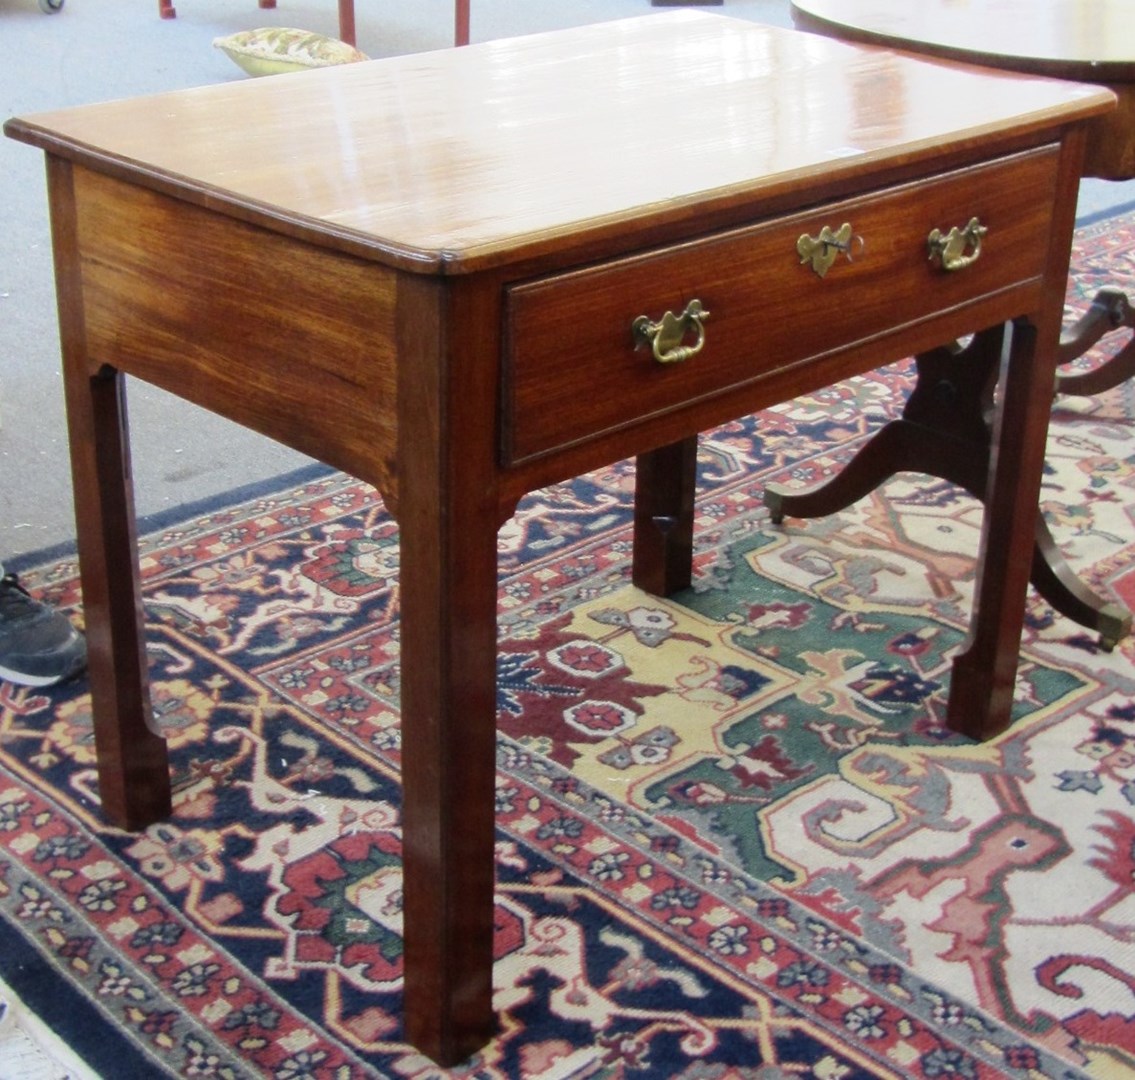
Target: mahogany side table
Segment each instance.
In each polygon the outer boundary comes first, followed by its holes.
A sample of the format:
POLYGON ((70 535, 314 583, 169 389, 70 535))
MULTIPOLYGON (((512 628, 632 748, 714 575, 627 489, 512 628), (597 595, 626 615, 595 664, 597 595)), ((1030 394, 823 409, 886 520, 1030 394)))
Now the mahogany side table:
POLYGON ((401 541, 405 1036, 440 1063, 457 1063, 492 1037, 497 530, 525 492, 637 454, 634 580, 663 594, 690 581, 693 455, 698 431, 962 335, 1013 321, 1003 367, 971 635, 953 663, 948 718, 954 728, 985 737, 1009 724, 1046 430, 1086 123, 1115 106, 1107 90, 961 70, 699 12, 680 11, 456 49, 226 84, 9 120, 4 131, 46 152, 102 810, 113 823, 137 829, 170 811, 168 759, 148 698, 123 384, 126 374, 154 383, 373 483, 398 519, 401 541), (979 259, 972 218, 997 239, 979 259), (844 224, 861 240, 849 261, 844 224))

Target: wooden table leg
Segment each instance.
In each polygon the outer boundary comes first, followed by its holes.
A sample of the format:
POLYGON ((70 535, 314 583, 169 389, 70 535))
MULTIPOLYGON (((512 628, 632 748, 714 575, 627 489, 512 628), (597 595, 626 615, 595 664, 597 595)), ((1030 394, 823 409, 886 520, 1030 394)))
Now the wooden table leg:
POLYGON ((354 6, 354 0, 338 0, 339 39, 352 46, 356 46, 356 32, 354 6))
POLYGON ((1035 363, 1037 335, 1035 325, 1021 319, 1013 325, 1002 367, 1000 405, 993 422, 992 444, 973 613, 965 645, 953 663, 947 718, 949 728, 978 739, 987 739, 1006 729, 1011 722, 1019 650, 1036 525, 1040 482, 1043 469, 1053 373, 1051 365, 1035 363))
POLYGON ((48 178, 72 470, 100 797, 103 814, 112 823, 126 829, 138 829, 169 815, 171 790, 166 744, 153 719, 148 686, 123 375, 109 368, 98 368, 87 355, 70 164, 49 156, 48 178))
POLYGON ((473 521, 461 513, 433 513, 403 496, 401 519, 401 663, 404 883, 405 1037, 442 1066, 457 1065, 486 1044, 495 1030, 492 1002, 495 770, 496 522, 473 521))
POLYGON ((668 596, 690 585, 692 572, 694 499, 696 484, 697 437, 692 437, 637 456, 636 467, 632 576, 636 586, 656 596, 668 596))
POLYGON ((415 374, 399 381, 398 519, 400 531, 401 663, 404 883, 405 1037, 441 1065, 455 1065, 483 1047, 495 1031, 492 999, 496 706, 497 508, 492 499, 492 444, 476 437, 470 427, 493 412, 478 405, 478 393, 458 383, 487 369, 491 383, 493 365, 451 361, 446 352, 445 295, 430 281, 407 283, 399 304, 399 370, 415 374))
MULTIPOLYGON (((1105 603, 1076 576, 1065 561, 1041 514, 1038 520, 1032 577, 1033 584, 1056 610, 1099 633, 1101 646, 1109 651, 1131 632, 1132 614, 1119 604, 1105 603)), ((1125 294, 1117 288, 1106 287, 1099 290, 1088 310, 1074 324, 1063 329, 1057 353, 1057 366, 1067 365, 1085 353, 1107 334, 1122 330, 1135 331, 1135 312, 1125 294)), ((1107 361, 1091 371, 1074 374, 1056 374, 1056 393, 1089 396, 1101 394, 1135 377, 1135 337, 1134 333, 1122 348, 1107 361)))
MULTIPOLYGON (((174 8, 172 0, 158 0, 159 6, 159 17, 165 19, 172 19, 176 17, 176 9, 174 8)), ((259 7, 262 9, 274 9, 276 6, 276 0, 259 0, 259 7)))
MULTIPOLYGON (((1058 362, 1063 366, 1083 355, 1106 334, 1121 329, 1135 330, 1135 312, 1125 294, 1117 288, 1105 287, 1097 293, 1087 312, 1062 334, 1058 362)), ((1135 376, 1135 333, 1124 347, 1110 359, 1092 371, 1076 374, 1057 374, 1057 394, 1093 396, 1111 389, 1135 376)))
POLYGON ((813 489, 801 492, 773 484, 767 487, 763 499, 776 523, 788 515, 809 518, 838 512, 869 493, 899 471, 914 471, 942 477, 981 497, 984 492, 989 455, 989 431, 986 416, 991 410, 1004 333, 1000 324, 978 334, 962 350, 952 345, 916 356, 917 381, 901 417, 883 426, 835 477, 813 489))
POLYGON ((470 41, 470 0, 455 0, 455 46, 461 46, 468 45, 470 41))
POLYGON ((68 373, 67 401, 83 601, 101 807, 107 820, 125 829, 136 830, 168 816, 172 804, 167 744, 154 723, 148 685, 122 376, 110 371, 90 379, 68 373))
POLYGON ((948 479, 980 497, 984 490, 989 452, 989 437, 986 416, 991 409, 1004 332, 1000 325, 979 333, 961 350, 953 344, 916 356, 917 381, 901 417, 884 425, 834 478, 818 487, 800 492, 774 484, 767 486, 763 499, 775 523, 787 516, 810 518, 838 512, 869 493, 899 471, 917 471, 948 479))

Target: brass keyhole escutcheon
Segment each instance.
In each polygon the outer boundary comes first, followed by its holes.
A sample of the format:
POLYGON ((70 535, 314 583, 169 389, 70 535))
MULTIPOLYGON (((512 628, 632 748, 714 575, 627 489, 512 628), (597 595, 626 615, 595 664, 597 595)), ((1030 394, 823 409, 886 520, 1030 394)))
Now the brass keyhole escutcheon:
POLYGON ((645 315, 638 316, 632 323, 632 332, 637 346, 650 343, 655 361, 666 364, 685 361, 700 352, 705 343, 704 321, 710 316, 699 299, 692 299, 687 305, 681 315, 675 316, 672 311, 666 311, 660 320, 655 322, 645 315), (685 339, 693 333, 694 341, 690 344, 684 344, 685 339))
POLYGON ((829 226, 824 226, 816 238, 805 234, 799 237, 796 247, 801 264, 810 263, 813 270, 819 277, 824 277, 841 253, 851 262, 853 245, 863 246, 863 238, 853 235, 851 224, 845 222, 834 232, 829 226))

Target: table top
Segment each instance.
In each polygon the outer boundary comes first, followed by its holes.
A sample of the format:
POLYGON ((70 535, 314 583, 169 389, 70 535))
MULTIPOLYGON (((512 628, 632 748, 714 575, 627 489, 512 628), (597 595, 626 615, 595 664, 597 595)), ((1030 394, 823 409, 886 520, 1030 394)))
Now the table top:
POLYGON ((802 27, 813 20, 844 31, 841 36, 859 41, 895 46, 918 45, 919 50, 991 66, 1055 77, 1114 83, 1135 81, 1135 7, 1130 0, 792 0, 793 12, 802 27))
POLYGON ((154 189, 284 231, 335 240, 338 247, 405 269, 436 273, 468 272, 613 236, 689 221, 694 214, 752 205, 753 198, 799 190, 818 177, 827 185, 1004 138, 1107 112, 1114 96, 1096 87, 965 70, 712 14, 676 11, 484 44, 213 86, 12 119, 5 133, 61 156, 154 189))

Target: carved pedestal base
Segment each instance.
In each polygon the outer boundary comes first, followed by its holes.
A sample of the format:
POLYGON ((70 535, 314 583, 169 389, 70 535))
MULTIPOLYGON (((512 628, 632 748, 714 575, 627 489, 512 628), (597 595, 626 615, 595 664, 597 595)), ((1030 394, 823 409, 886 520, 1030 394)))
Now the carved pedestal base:
MULTIPOLYGON (((1004 340, 1005 328, 997 327, 974 336, 968 345, 943 347, 916 357, 917 382, 901 418, 887 424, 866 444, 838 476, 814 489, 800 492, 770 484, 763 497, 775 523, 787 516, 810 518, 833 514, 856 502, 899 471, 918 472, 948 480, 984 501, 990 456, 993 397, 1004 340)), ((1076 577, 1061 555, 1042 516, 1038 512, 1030 582, 1053 608, 1099 634, 1102 647, 1109 650, 1131 630, 1131 613, 1097 596, 1076 577)), ((1116 324, 1113 312, 1119 307, 1111 295, 1096 301, 1091 310, 1066 338, 1091 345, 1116 324)), ((1135 373, 1135 347, 1129 346, 1107 368, 1117 376, 1111 386, 1135 373)), ((1090 376, 1069 378, 1070 385, 1088 381, 1090 376)), ((1061 362, 1067 362, 1062 341, 1061 362)))

